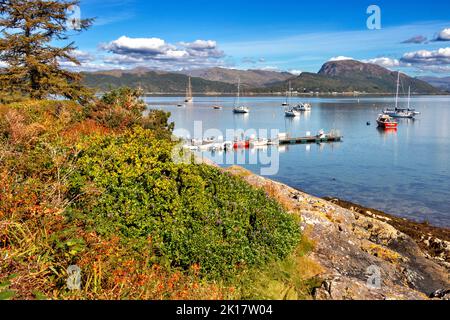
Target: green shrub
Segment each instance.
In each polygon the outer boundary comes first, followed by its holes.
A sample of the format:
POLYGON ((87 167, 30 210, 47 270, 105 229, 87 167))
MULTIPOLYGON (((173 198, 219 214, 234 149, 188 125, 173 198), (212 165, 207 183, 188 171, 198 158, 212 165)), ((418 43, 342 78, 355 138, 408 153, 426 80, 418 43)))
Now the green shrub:
POLYGON ((70 178, 70 197, 77 200, 69 212, 74 217, 82 217, 98 232, 106 235, 116 233, 121 235, 124 240, 140 243, 139 250, 150 250, 155 261, 186 269, 195 264, 199 264, 204 275, 213 278, 229 276, 246 267, 257 266, 286 257, 299 242, 299 229, 296 221, 262 191, 251 187, 240 179, 225 174, 219 169, 204 165, 175 164, 171 159, 172 144, 169 140, 157 139, 152 131, 136 128, 120 136, 97 137, 82 145, 76 161, 78 169, 70 178))

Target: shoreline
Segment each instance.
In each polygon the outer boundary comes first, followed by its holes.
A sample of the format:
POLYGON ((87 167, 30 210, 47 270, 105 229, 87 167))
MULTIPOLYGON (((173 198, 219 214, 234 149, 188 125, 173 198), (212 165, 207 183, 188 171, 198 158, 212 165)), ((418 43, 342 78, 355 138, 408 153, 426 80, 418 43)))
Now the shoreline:
MULTIPOLYGON (((289 187, 311 197, 318 198, 360 215, 380 221, 388 224, 397 230, 407 235, 431 258, 436 260, 450 270, 450 228, 435 226, 425 221, 421 222, 398 216, 376 209, 368 207, 352 202, 341 199, 337 197, 316 197, 300 189, 288 185, 278 181, 263 177, 249 171, 253 175, 259 177, 264 180, 289 187)), ((216 167, 227 172, 227 168, 221 167, 208 158, 202 158, 201 161, 206 164, 216 167)), ((246 170, 239 166, 233 166, 242 170, 246 170)))
POLYGON ((324 197, 323 199, 339 206, 343 208, 362 215, 382 221, 390 225, 396 229, 412 238, 419 246, 425 252, 431 257, 442 261, 450 265, 449 247, 445 247, 445 242, 450 242, 450 228, 434 226, 426 222, 418 222, 391 214, 372 208, 367 207, 348 201, 333 197, 324 197))
POLYGON ((313 298, 317 300, 384 300, 388 299, 411 300, 450 299, 450 280, 448 276, 450 269, 450 262, 449 258, 450 246, 448 239, 450 230, 418 223, 333 198, 327 200, 313 196, 282 183, 258 175, 238 166, 222 168, 208 160, 203 163, 218 167, 224 172, 241 178, 254 187, 264 190, 268 196, 276 200, 289 212, 300 217, 300 227, 304 235, 314 244, 312 250, 307 256, 310 261, 319 265, 322 271, 313 276, 322 284, 313 291, 313 298), (367 282, 374 267, 381 277, 381 287, 372 288, 367 282))
MULTIPOLYGON (((350 93, 339 93, 335 94, 331 93, 315 93, 313 94, 307 93, 303 94, 292 95, 293 97, 302 98, 318 98, 322 97, 331 98, 359 98, 382 97, 392 97, 392 93, 360 93, 356 94, 350 93)), ((256 92, 252 93, 245 93, 240 96, 244 98, 261 97, 273 97, 284 98, 286 97, 286 93, 279 92, 275 93, 259 93, 256 92)), ((237 93, 218 93, 212 92, 210 93, 195 93, 193 98, 198 97, 235 97, 237 93)), ((184 97, 186 93, 182 92, 177 93, 144 93, 143 97, 184 97)), ((423 96, 436 97, 441 96, 445 97, 450 96, 450 92, 442 92, 444 93, 430 94, 411 94, 412 97, 419 97, 423 96)))

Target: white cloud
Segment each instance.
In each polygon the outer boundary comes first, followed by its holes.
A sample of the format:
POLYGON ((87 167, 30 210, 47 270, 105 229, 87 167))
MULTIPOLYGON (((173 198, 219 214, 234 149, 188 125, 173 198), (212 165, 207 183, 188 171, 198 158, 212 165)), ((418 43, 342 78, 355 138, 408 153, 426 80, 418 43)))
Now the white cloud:
POLYGON ((279 71, 279 68, 275 66, 263 66, 265 67, 261 67, 260 69, 266 71, 279 71))
POLYGON ((71 51, 71 55, 75 58, 80 62, 82 63, 87 62, 91 62, 95 60, 95 59, 94 55, 88 52, 87 52, 80 50, 76 50, 78 49, 71 51))
POLYGON ((180 42, 176 45, 168 43, 164 40, 159 38, 132 38, 124 36, 101 46, 102 49, 112 54, 103 60, 108 63, 121 64, 150 67, 156 69, 174 70, 187 69, 216 66, 222 66, 226 64, 222 60, 225 56, 224 52, 218 49, 217 42, 212 40, 196 40, 192 42, 180 42))
POLYGON ((383 67, 388 68, 396 67, 400 66, 400 62, 399 60, 386 57, 381 57, 377 58, 370 59, 364 60, 362 60, 362 62, 374 64, 379 65, 383 67))
POLYGON ((134 54, 153 55, 164 54, 168 50, 174 47, 167 45, 165 41, 161 39, 157 38, 130 38, 126 36, 119 37, 119 39, 112 41, 108 44, 102 46, 102 48, 113 53, 120 54, 134 54))
POLYGON ((297 70, 293 69, 294 70, 289 70, 288 72, 294 75, 298 75, 297 76, 301 74, 302 72, 301 70, 297 70))
POLYGON ((355 60, 353 58, 344 56, 336 56, 338 57, 333 57, 327 61, 330 61, 328 62, 337 61, 351 60, 355 60))
POLYGON ((181 42, 180 45, 185 47, 188 48, 196 50, 213 49, 214 49, 217 47, 217 43, 216 41, 208 40, 196 40, 196 41, 189 43, 185 42, 181 42))
POLYGON ((436 39, 436 41, 450 41, 450 28, 445 28, 439 33, 436 39))
POLYGON ((441 65, 450 64, 450 47, 445 48, 439 48, 441 49, 431 51, 427 50, 421 50, 413 52, 405 53, 401 59, 401 61, 405 63, 409 63, 413 65, 415 64, 434 65, 441 65))

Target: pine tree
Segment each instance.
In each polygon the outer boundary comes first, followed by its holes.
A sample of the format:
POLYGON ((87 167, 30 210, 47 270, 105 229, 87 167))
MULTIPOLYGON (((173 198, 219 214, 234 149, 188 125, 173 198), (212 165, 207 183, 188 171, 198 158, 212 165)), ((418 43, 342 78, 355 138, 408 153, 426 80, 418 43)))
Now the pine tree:
POLYGON ((92 19, 78 19, 71 24, 69 12, 78 6, 80 0, 0 0, 0 60, 5 66, 0 71, 0 92, 11 95, 18 94, 37 99, 44 99, 52 95, 57 95, 72 99, 80 99, 87 92, 80 83, 80 74, 61 68, 61 62, 70 62, 76 65, 81 65, 74 55, 76 48, 73 42, 67 42, 71 34, 83 31, 90 27, 93 21, 92 19), (63 44, 58 47, 54 43, 63 44))

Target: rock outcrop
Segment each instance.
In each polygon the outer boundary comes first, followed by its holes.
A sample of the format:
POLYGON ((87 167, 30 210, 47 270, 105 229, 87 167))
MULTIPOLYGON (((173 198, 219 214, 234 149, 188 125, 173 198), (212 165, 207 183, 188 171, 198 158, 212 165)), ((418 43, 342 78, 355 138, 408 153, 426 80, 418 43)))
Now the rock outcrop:
MULTIPOLYGON (((301 218, 301 228, 306 236, 314 243, 314 248, 308 257, 320 265, 324 271, 316 276, 321 279, 322 285, 314 290, 313 298, 323 300, 331 300, 362 299, 367 300, 396 299, 419 300, 432 298, 439 299, 447 299, 450 287, 449 270, 445 264, 440 264, 422 250, 420 246, 412 238, 386 222, 387 217, 364 215, 337 205, 331 202, 311 196, 288 186, 253 174, 240 167, 231 167, 225 171, 242 178, 252 185, 266 190, 268 196, 276 198, 285 208, 294 214, 299 214, 301 218)), ((448 246, 445 254, 448 258, 448 246)))

